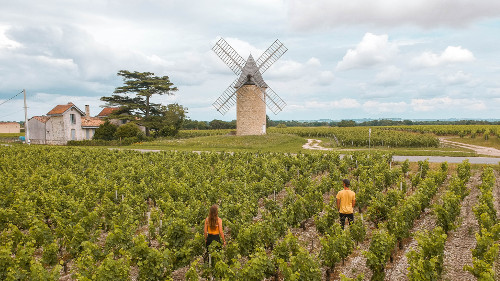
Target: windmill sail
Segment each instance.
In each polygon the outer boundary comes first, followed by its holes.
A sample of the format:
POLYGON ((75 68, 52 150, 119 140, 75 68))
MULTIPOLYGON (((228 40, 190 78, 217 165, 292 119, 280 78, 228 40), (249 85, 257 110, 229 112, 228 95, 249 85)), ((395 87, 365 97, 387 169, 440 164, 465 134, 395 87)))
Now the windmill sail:
POLYGON ((222 37, 212 49, 221 59, 236 75, 240 75, 242 71, 243 66, 245 65, 245 60, 226 42, 222 37))
POLYGON ((258 88, 264 93, 263 98, 263 100, 268 108, 272 111, 275 115, 282 111, 286 104, 270 87, 264 88, 258 88))
POLYGON ((236 93, 237 89, 235 86, 238 81, 238 79, 236 79, 223 93, 213 104, 214 107, 223 115, 229 111, 229 110, 232 106, 236 104, 236 93))
POLYGON ((260 57, 257 61, 256 64, 259 69, 261 75, 288 50, 279 40, 276 40, 260 57))

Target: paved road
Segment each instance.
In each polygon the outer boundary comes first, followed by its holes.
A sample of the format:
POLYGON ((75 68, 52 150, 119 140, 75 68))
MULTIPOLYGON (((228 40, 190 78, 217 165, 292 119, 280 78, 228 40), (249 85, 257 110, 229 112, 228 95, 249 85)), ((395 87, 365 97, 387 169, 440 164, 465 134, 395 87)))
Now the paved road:
POLYGON ((425 161, 427 158, 429 162, 439 163, 441 162, 456 163, 460 163, 465 160, 468 159, 471 164, 500 164, 500 158, 486 157, 461 157, 439 156, 393 156, 393 161, 402 162, 407 159, 411 162, 425 161))

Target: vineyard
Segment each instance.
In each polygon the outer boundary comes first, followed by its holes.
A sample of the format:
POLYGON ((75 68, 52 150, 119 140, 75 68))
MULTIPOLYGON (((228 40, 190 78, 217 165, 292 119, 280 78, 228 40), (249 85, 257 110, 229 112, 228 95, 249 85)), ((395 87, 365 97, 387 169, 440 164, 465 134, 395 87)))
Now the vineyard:
MULTIPOLYGON (((159 152, 143 153, 132 151, 72 147, 13 146, 0 148, 0 280, 247 280, 438 280, 451 275, 450 268, 460 268, 458 280, 494 280, 498 275, 500 224, 497 216, 500 187, 497 172, 490 167, 474 168, 467 162, 454 166, 443 164, 391 162, 392 155, 376 153, 353 153, 342 157, 338 154, 228 153, 159 152), (210 249, 210 258, 206 253, 203 234, 203 223, 211 204, 219 204, 227 241, 222 250, 210 249), (338 223, 335 195, 342 187, 342 178, 349 178, 356 193, 355 223, 343 230, 338 223), (460 252, 465 258, 449 254, 454 237, 461 233, 475 242, 460 252), (417 228, 423 221, 432 221, 431 228, 417 228), (463 208, 470 205, 471 222, 464 218, 468 211, 463 208), (469 232, 460 232, 461 225, 467 225, 469 232)), ((434 138, 421 134, 402 132, 401 137, 391 138, 401 144, 407 135, 415 136, 415 141, 431 146, 434 138)), ((371 133, 388 145, 382 129, 371 133)), ((338 139, 342 139, 341 131, 332 131, 338 139)))

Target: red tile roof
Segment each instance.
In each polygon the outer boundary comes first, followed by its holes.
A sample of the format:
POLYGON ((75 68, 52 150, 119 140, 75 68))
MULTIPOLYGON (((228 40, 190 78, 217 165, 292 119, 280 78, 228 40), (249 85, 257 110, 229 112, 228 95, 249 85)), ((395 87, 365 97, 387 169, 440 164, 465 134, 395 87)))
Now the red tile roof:
POLYGON ((89 118, 82 118, 81 121, 81 126, 84 127, 98 127, 102 124, 104 124, 104 121, 99 118, 95 117, 91 117, 89 118))
POLYGON ((96 116, 99 117, 106 117, 108 116, 113 112, 121 108, 117 107, 105 107, 107 108, 103 108, 101 112, 96 116))
POLYGON ((15 124, 19 125, 19 123, 17 122, 6 122, 0 121, 0 124, 5 125, 11 125, 15 124))
POLYGON ((49 115, 60 115, 62 114, 71 108, 74 107, 83 115, 85 115, 82 111, 75 106, 72 102, 67 103, 69 104, 63 105, 58 105, 46 114, 49 115))
POLYGON ((46 123, 50 118, 51 117, 45 116, 34 116, 31 118, 33 118, 43 123, 46 123))

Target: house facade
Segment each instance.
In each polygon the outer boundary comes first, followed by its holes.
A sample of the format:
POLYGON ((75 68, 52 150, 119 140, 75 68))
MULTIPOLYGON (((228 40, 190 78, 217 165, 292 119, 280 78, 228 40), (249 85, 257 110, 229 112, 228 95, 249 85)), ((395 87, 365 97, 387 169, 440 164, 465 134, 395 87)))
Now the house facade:
POLYGON ((35 116, 28 120, 28 124, 30 133, 30 141, 34 144, 45 144, 64 145, 71 140, 88 140, 92 138, 99 125, 104 123, 104 121, 96 117, 90 117, 88 104, 85 107, 85 113, 76 106, 71 102, 64 105, 58 105, 55 107, 44 116, 35 116))
POLYGON ((20 133, 20 124, 17 122, 0 122, 0 133, 20 133))

